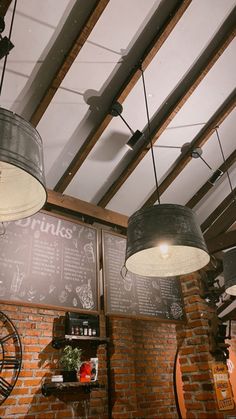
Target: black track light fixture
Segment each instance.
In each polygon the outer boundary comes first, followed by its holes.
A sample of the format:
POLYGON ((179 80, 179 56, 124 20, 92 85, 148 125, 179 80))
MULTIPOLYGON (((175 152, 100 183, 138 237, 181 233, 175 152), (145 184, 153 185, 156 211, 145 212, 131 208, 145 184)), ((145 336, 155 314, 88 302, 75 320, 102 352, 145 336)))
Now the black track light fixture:
POLYGON ((142 132, 138 130, 134 131, 127 122, 122 115, 123 109, 122 105, 118 102, 114 102, 110 111, 110 115, 114 116, 115 117, 119 116, 128 128, 130 131, 132 135, 126 144, 126 145, 130 150, 134 150, 135 146, 143 136, 143 134, 142 132))

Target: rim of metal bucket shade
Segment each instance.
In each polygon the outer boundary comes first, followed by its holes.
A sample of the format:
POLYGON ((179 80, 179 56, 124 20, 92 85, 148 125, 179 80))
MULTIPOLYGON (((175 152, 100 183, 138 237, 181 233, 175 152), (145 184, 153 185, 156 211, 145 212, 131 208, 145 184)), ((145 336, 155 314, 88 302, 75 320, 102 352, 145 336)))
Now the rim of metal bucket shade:
POLYGON ((135 212, 129 219, 128 223, 126 257, 126 266, 128 270, 138 275, 167 277, 186 274, 199 270, 209 262, 210 258, 200 227, 196 221, 194 212, 189 208, 180 205, 170 204, 159 204, 135 212), (165 254, 160 250, 163 245, 169 247, 165 254))
POLYGON ((46 202, 47 196, 44 173, 43 154, 42 140, 37 130, 27 121, 18 115, 4 108, 0 108, 0 167, 2 175, 5 178, 4 185, 0 186, 2 197, 0 207, 0 220, 1 222, 21 219, 32 215, 40 210, 46 202), (14 189, 14 179, 16 184, 14 189))
POLYGON ((234 248, 224 253, 223 258, 223 272, 225 284, 225 291, 227 294, 236 296, 236 248, 234 248))

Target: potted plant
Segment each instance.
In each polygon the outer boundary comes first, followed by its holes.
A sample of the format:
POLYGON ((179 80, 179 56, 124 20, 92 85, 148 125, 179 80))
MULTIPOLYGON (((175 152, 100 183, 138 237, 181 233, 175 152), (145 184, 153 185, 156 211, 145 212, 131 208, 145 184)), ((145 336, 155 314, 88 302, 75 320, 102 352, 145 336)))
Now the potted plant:
POLYGON ((60 363, 63 368, 63 372, 62 373, 63 377, 63 381, 76 381, 77 377, 77 373, 80 369, 81 363, 81 358, 82 350, 76 347, 74 348, 73 349, 71 345, 66 345, 63 350, 63 352, 62 356, 60 360, 60 363))

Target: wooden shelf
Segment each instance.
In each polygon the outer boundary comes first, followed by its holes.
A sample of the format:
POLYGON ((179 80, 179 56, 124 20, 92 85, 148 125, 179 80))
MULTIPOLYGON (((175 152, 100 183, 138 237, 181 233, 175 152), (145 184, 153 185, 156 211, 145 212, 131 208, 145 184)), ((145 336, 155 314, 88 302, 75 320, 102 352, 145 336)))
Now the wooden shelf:
POLYGON ((82 389, 85 393, 89 393, 94 388, 100 388, 103 386, 99 385, 98 381, 94 381, 95 382, 52 382, 44 383, 42 386, 42 394, 46 397, 61 392, 70 392, 75 390, 82 389))
POLYGON ((109 338, 103 337, 82 336, 72 335, 65 335, 65 337, 61 338, 55 338, 52 340, 52 344, 53 348, 58 349, 59 349, 67 343, 68 343, 71 341, 90 341, 97 345, 98 345, 102 343, 107 343, 109 342, 109 338))

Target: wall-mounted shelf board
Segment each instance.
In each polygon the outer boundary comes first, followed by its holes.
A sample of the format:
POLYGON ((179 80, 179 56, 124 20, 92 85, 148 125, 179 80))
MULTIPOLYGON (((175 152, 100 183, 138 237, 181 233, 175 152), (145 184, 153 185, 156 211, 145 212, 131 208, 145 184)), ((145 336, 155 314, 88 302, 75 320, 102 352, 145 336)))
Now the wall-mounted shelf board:
POLYGON ((96 345, 102 344, 103 343, 107 343, 109 342, 109 338, 103 337, 98 337, 82 336, 70 335, 66 335, 62 338, 54 338, 52 341, 52 347, 56 349, 59 349, 65 345, 70 343, 72 341, 77 342, 82 341, 86 341, 91 342, 96 345))
POLYGON ((45 383, 42 386, 42 394, 47 397, 53 394, 57 394, 60 392, 70 392, 75 390, 78 391, 78 389, 82 389, 85 393, 89 393, 93 388, 99 388, 103 387, 97 382, 99 381, 95 381, 93 382, 63 382, 57 383, 53 382, 45 383))

